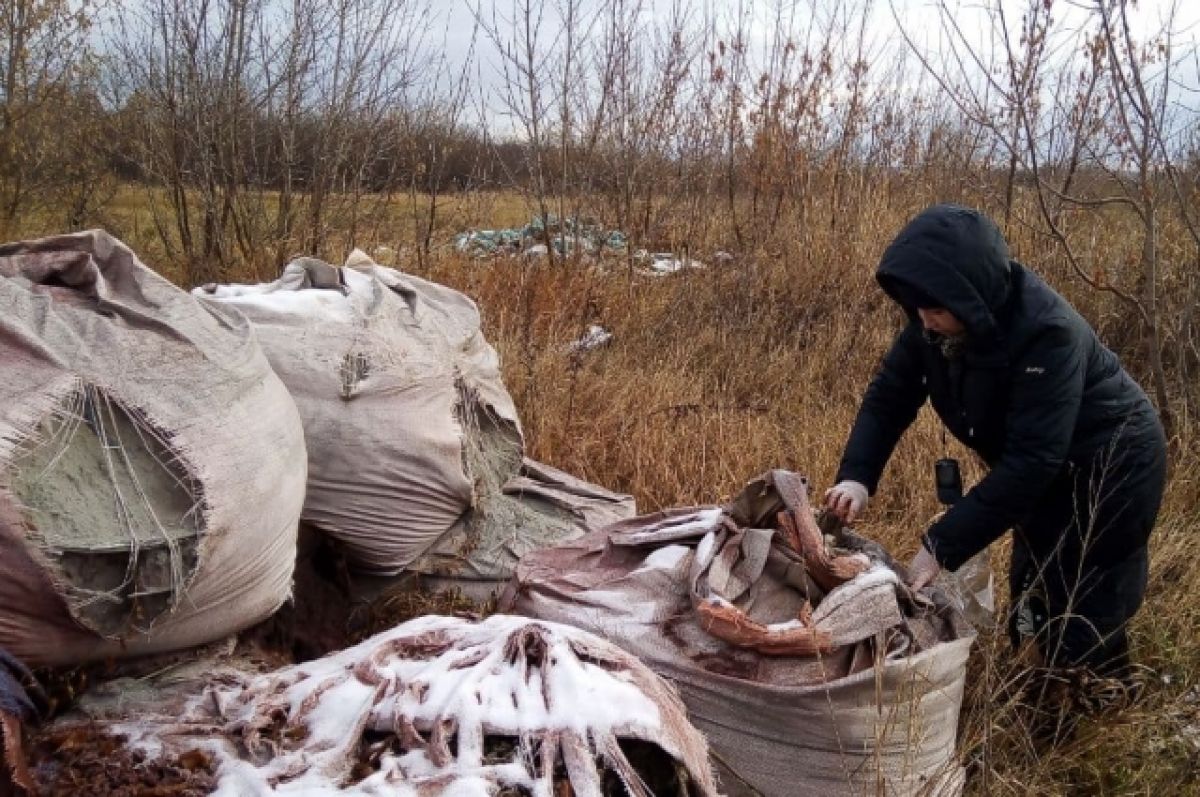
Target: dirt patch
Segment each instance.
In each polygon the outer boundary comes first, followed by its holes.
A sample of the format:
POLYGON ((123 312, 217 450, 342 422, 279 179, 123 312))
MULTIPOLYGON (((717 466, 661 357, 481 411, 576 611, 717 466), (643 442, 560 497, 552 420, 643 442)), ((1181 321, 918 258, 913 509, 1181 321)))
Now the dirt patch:
POLYGON ((95 724, 85 724, 51 728, 34 735, 30 758, 30 769, 40 797, 77 797, 81 795, 107 795, 111 797, 204 797, 212 792, 216 784, 216 768, 211 756, 197 748, 172 759, 165 757, 150 759, 141 753, 127 748, 123 737, 109 733, 95 724))
POLYGON ((356 642, 415 618, 430 615, 441 615, 465 617, 485 617, 495 612, 495 599, 482 603, 473 600, 458 590, 448 590, 427 592, 412 584, 405 583, 383 593, 366 607, 362 619, 362 625, 356 636, 356 642))
POLYGON ((349 646, 414 618, 433 614, 468 617, 486 616, 495 611, 495 602, 479 603, 457 590, 426 591, 419 576, 408 574, 385 579, 350 573, 348 558, 340 546, 306 524, 301 524, 299 546, 292 598, 270 618, 240 635, 239 648, 253 648, 269 659, 274 667, 312 660, 349 646))
POLYGON ((355 629, 362 624, 359 617, 366 607, 356 602, 351 596, 350 577, 345 557, 339 547, 305 524, 301 524, 292 595, 271 617, 239 635, 239 647, 248 647, 260 652, 276 667, 292 663, 312 660, 348 646, 356 636, 355 629))

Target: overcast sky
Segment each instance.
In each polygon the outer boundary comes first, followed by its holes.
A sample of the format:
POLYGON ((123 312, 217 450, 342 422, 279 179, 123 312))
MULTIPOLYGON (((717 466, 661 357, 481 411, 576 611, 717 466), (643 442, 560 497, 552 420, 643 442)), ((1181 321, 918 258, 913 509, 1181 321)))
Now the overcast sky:
MULTIPOLYGON (((486 18, 503 22, 516 16, 514 0, 437 0, 434 4, 439 29, 444 25, 447 33, 446 48, 448 55, 461 62, 469 52, 476 9, 486 18)), ((936 20, 938 3, 929 0, 884 0, 872 4, 870 29, 872 36, 886 38, 896 33, 893 7, 910 36, 936 44, 936 20)), ((1196 41, 1200 31, 1200 3, 1195 0, 1138 0, 1129 13, 1140 35, 1161 30, 1173 7, 1176 21, 1175 30, 1185 40, 1196 41)), ((762 42, 767 39, 777 6, 782 5, 776 0, 703 0, 682 5, 698 15, 706 16, 714 12, 731 18, 741 6, 752 21, 751 26, 762 42)), ((994 0, 945 0, 947 6, 954 9, 964 29, 974 29, 982 38, 985 34, 987 14, 984 6, 994 6, 994 0)), ((1092 4, 1087 0, 1056 0, 1055 14, 1064 20, 1078 16, 1078 9, 1092 4)), ((675 0, 642 0, 648 18, 666 19, 675 0)), ((1010 18, 1018 19, 1027 0, 1001 0, 1010 18)), ((822 0, 801 0, 793 4, 802 14, 816 4, 828 8, 831 4, 822 0)), ((604 4, 602 0, 580 0, 583 13, 594 12, 604 4)), ((546 0, 546 17, 554 18, 562 0, 546 0)))
MULTIPOLYGON (((501 83, 496 70, 497 58, 494 44, 474 29, 476 9, 503 34, 510 30, 519 0, 433 0, 435 20, 432 36, 446 55, 446 70, 453 74, 461 73, 471 51, 473 35, 476 56, 472 81, 485 95, 501 83)), ((667 21, 673 4, 699 19, 715 16, 730 25, 740 9, 748 21, 752 51, 770 41, 780 7, 790 13, 794 8, 799 28, 815 15, 842 13, 850 6, 827 0, 693 0, 641 0, 647 28, 667 21)), ((945 48, 938 12, 939 3, 923 0, 853 0, 854 8, 868 7, 867 38, 876 54, 904 44, 900 29, 935 62, 945 48)), ((1160 31, 1174 6, 1175 22, 1173 27, 1176 43, 1193 47, 1200 38, 1200 0, 1141 0, 1130 9, 1135 35, 1147 36, 1160 31)), ((946 6, 953 9, 955 22, 966 36, 975 36, 986 52, 990 36, 989 14, 994 13, 995 0, 944 0, 946 6)), ((1200 100, 1195 93, 1200 71, 1194 59, 1177 67, 1177 76, 1181 86, 1177 101, 1200 110, 1200 100)), ((1094 0, 1055 0, 1054 14, 1068 29, 1094 0)), ((554 30, 564 0, 545 0, 545 31, 554 30)), ((1027 0, 1001 0, 1008 19, 1018 21, 1027 0)), ((584 17, 604 6, 604 0, 580 0, 584 17)))

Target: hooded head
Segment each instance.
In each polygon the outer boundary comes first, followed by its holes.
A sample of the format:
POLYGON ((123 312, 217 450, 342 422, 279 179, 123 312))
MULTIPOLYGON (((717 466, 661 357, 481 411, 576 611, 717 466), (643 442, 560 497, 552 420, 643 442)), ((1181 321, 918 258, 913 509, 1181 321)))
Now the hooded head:
POLYGON ((883 289, 915 320, 918 307, 940 307, 950 311, 965 327, 971 340, 992 340, 1000 334, 998 318, 1010 295, 1011 268, 1008 247, 998 227, 983 214, 973 209, 952 205, 936 205, 925 210, 909 222, 883 253, 876 276, 883 289))

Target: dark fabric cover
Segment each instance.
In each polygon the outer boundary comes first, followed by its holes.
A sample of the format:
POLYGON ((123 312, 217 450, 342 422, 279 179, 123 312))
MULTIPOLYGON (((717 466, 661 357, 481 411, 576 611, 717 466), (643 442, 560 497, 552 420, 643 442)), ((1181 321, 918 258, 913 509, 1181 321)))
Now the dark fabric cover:
POLYGON ((928 529, 923 541, 945 569, 956 569, 1010 528, 1025 522, 1029 544, 1042 551, 1061 546, 1064 536, 1075 536, 1065 547, 1078 553, 1087 550, 1090 565, 1109 567, 1146 545, 1158 499, 1113 484, 1113 501, 1152 502, 1147 522, 1116 524, 1084 542, 1078 535, 1087 522, 1064 525, 1029 522, 1065 496, 1064 474, 1090 472, 1106 453, 1119 450, 1132 462, 1158 461, 1166 447, 1161 425, 1148 398, 1086 322, 1061 296, 1012 258, 997 226, 977 211, 947 204, 928 208, 909 223, 883 254, 877 273, 879 283, 904 309, 911 320, 895 341, 866 392, 839 469, 838 478, 860 481, 873 493, 896 443, 927 398, 952 435, 982 456, 991 472, 928 529), (929 294, 965 324, 968 341, 962 355, 948 360, 935 336, 923 332, 911 295, 929 294))
POLYGON ((1147 537, 1154 524, 1164 488, 1166 465, 1164 451, 1148 457, 1135 450, 1119 449, 1094 460, 1089 468, 1065 468, 1038 507, 1040 511, 1015 529, 1009 579, 1012 607, 1008 628, 1015 647, 1026 634, 1034 637, 1047 665, 1084 665, 1096 671, 1119 676, 1128 675, 1128 640, 1125 626, 1141 606, 1147 586, 1148 552, 1145 545, 1129 552, 1121 542, 1147 537), (1025 607, 1025 628, 1020 628, 1018 613, 1025 607))

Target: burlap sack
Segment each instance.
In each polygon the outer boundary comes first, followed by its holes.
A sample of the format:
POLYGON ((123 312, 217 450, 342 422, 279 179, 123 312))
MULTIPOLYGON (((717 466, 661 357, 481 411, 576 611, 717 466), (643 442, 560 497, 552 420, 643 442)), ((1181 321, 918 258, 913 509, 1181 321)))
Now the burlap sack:
POLYGON ((963 775, 953 753, 971 636, 968 625, 936 594, 911 595, 892 571, 890 559, 875 546, 846 536, 845 563, 862 556, 857 574, 828 590, 816 583, 813 560, 796 551, 773 520, 783 510, 810 511, 784 501, 774 482, 795 476, 778 471, 754 482, 731 506, 669 511, 630 520, 523 559, 499 609, 575 625, 617 643, 678 685, 693 722, 707 735, 722 774, 722 791, 732 794, 800 795, 953 795, 961 791, 963 775), (713 604, 736 612, 741 624, 707 630, 704 609, 713 604), (767 642, 795 642, 799 631, 809 636, 815 653, 804 656, 782 654, 767 642))
POLYGON ((459 292, 376 264, 356 249, 342 269, 308 257, 289 263, 279 281, 263 285, 206 286, 193 292, 211 304, 236 307, 251 321, 275 370, 293 394, 303 419, 309 454, 309 484, 303 519, 341 543, 353 568, 363 573, 384 576, 412 570, 471 579, 506 579, 523 553, 582 533, 598 512, 604 522, 633 515, 632 500, 571 479, 565 488, 540 465, 524 460, 522 432, 513 403, 501 379, 497 354, 483 337, 476 305, 459 292), (539 490, 554 494, 566 509, 534 500, 539 490))
POLYGON ((152 272, 125 246, 104 232, 95 231, 0 247, 0 482, 0 645, 29 664, 66 664, 97 658, 164 651, 210 641, 265 618, 288 597, 306 473, 303 433, 294 403, 267 363, 246 320, 233 311, 206 306, 152 272))

